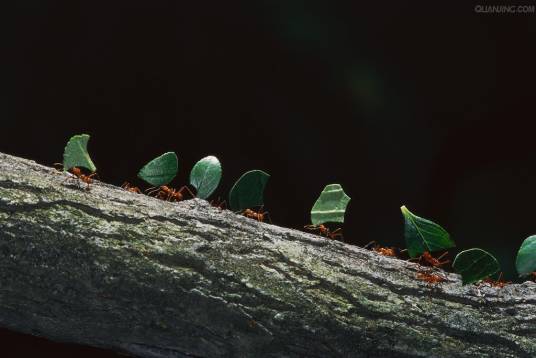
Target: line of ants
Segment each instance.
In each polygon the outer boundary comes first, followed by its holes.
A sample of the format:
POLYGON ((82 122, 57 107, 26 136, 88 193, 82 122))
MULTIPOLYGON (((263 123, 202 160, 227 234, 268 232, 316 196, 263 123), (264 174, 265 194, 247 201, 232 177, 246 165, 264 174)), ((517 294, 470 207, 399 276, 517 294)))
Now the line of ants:
MULTIPOLYGON (((195 194, 187 186, 183 186, 179 189, 172 188, 166 185, 156 187, 152 187, 145 190, 146 194, 165 201, 178 202, 186 199, 186 192, 191 198, 195 198, 195 194)), ((64 182, 72 179, 77 180, 78 185, 81 182, 87 184, 85 190, 89 192, 94 177, 99 175, 96 172, 89 175, 84 174, 81 169, 77 167, 69 168, 69 172, 75 177, 67 177, 64 182)), ((263 206, 257 211, 250 209, 245 209, 240 213, 248 218, 256 220, 260 222, 264 222, 266 217, 271 222, 269 212, 263 210, 263 206)), ((128 182, 124 182, 121 186, 122 189, 129 192, 137 194, 141 194, 143 193, 140 188, 132 185, 128 182)), ((226 200, 222 201, 219 199, 215 201, 210 201, 210 205, 219 209, 222 210, 226 208, 226 200)), ((60 163, 55 163, 54 166, 64 166, 60 163)))
MULTIPOLYGON (((406 259, 409 261, 414 261, 418 263, 420 267, 415 277, 418 280, 423 281, 430 285, 436 285, 447 281, 447 277, 445 271, 441 270, 445 264, 450 263, 450 260, 443 260, 448 254, 448 250, 436 258, 428 250, 418 257, 406 259)), ((398 258, 402 258, 402 255, 408 251, 406 250, 400 250, 394 247, 383 247, 373 241, 364 246, 364 248, 369 248, 373 251, 381 255, 398 258)), ((490 277, 484 279, 477 285, 480 287, 487 285, 494 288, 503 288, 512 282, 503 280, 503 274, 502 271, 496 281, 490 277)), ((532 275, 532 279, 536 281, 536 271, 532 275)))
MULTIPOLYGON (((409 258, 408 261, 415 261, 422 266, 431 268, 427 270, 420 269, 414 277, 418 280, 423 281, 430 285, 436 285, 447 281, 446 276, 434 271, 451 262, 443 259, 449 252, 445 252, 435 259, 430 252, 426 251, 417 258, 409 258)), ((176 189, 164 185, 156 187, 152 187, 145 190, 145 194, 167 201, 178 202, 186 199, 185 192, 193 199, 196 195, 186 186, 176 189)), ((303 227, 307 230, 319 232, 318 234, 332 240, 343 239, 342 228, 332 230, 325 225, 321 224, 319 225, 307 225, 303 227)), ((391 257, 400 258, 408 250, 400 250, 394 247, 382 247, 373 240, 363 247, 368 248, 381 255, 391 257)), ((85 190, 89 191, 94 177, 98 177, 98 173, 93 173, 88 175, 84 174, 81 169, 77 167, 73 167, 69 171, 74 177, 69 177, 64 180, 74 179, 87 185, 85 190)), ((248 218, 262 222, 267 218, 271 222, 269 212, 264 211, 262 206, 258 211, 249 208, 242 211, 241 214, 248 218)), ((495 288, 502 288, 512 282, 502 280, 502 271, 496 281, 488 277, 480 282, 479 287, 483 285, 488 285, 495 288)), ((142 190, 125 181, 121 186, 122 189, 135 194, 142 194, 142 190)), ((210 201, 210 205, 221 210, 226 209, 226 202, 219 199, 210 201)), ((536 281, 536 272, 532 274, 532 279, 536 281)))

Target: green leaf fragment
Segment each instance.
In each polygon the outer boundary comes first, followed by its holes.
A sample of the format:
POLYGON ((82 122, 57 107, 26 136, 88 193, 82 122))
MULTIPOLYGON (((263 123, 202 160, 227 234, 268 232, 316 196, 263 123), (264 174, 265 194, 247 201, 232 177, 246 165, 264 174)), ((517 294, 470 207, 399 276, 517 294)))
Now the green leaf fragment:
POLYGON ((450 237, 449 233, 439 225, 429 220, 417 216, 412 213, 403 205, 401 209, 405 222, 404 234, 408 253, 411 258, 417 257, 421 255, 426 251, 431 252, 448 249, 449 248, 455 247, 455 243, 450 237))
POLYGON ((480 281, 498 272, 500 269, 499 263, 495 257, 489 253, 479 248, 474 248, 460 252, 456 257, 453 263, 454 270, 462 276, 463 284, 468 284, 480 281))
POLYGON ((316 201, 311 211, 311 221, 313 225, 318 225, 329 222, 335 222, 344 223, 344 218, 347 205, 351 199, 344 191, 340 184, 330 184, 325 187, 316 201))
POLYGON ((519 276, 525 276, 535 271, 536 271, 536 235, 533 235, 524 240, 518 252, 516 260, 516 268, 519 276))
POLYGON ((208 198, 218 186, 222 175, 222 168, 218 159, 214 156, 207 156, 196 163, 192 169, 190 175, 190 184, 197 189, 197 197, 204 199, 208 198))
POLYGON ((173 152, 168 152, 148 162, 138 173, 138 177, 155 187, 165 185, 172 181, 176 175, 178 170, 178 160, 177 155, 173 152))
POLYGON ((252 170, 242 175, 233 186, 229 194, 229 202, 230 208, 234 211, 239 211, 254 207, 264 205, 263 196, 265 187, 270 175, 260 170, 252 170))
POLYGON ((89 155, 87 150, 87 146, 90 136, 87 134, 83 134, 79 135, 76 135, 70 138, 64 150, 63 163, 64 170, 66 171, 74 167, 85 168, 92 172, 96 172, 96 167, 92 161, 89 155))

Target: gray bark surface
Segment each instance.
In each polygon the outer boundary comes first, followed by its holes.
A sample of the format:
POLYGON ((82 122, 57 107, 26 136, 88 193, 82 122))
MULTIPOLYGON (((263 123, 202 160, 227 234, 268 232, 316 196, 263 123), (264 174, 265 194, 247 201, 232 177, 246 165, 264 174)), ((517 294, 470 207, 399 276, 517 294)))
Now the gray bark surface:
POLYGON ((69 175, 27 160, 0 153, 0 326, 54 340, 107 348, 141 357, 464 357, 475 356, 504 357, 536 357, 536 283, 511 284, 502 289, 462 285, 458 275, 449 274, 447 283, 432 286, 415 278, 420 267, 416 264, 379 255, 370 251, 307 233, 254 221, 225 210, 221 211, 197 199, 174 204, 97 182, 87 191, 79 188, 76 180, 64 180, 69 175))

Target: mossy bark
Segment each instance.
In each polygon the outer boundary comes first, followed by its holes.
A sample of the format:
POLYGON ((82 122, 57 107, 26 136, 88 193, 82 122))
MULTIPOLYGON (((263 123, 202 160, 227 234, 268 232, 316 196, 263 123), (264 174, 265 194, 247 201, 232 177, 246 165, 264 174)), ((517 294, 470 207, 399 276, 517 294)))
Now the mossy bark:
POLYGON ((107 348, 144 357, 388 357, 414 356, 441 357, 455 356, 536 357, 536 285, 531 282, 509 285, 503 289, 462 285, 458 275, 450 274, 447 282, 433 287, 415 278, 420 266, 401 260, 384 257, 363 249, 302 232, 257 222, 224 210, 219 210, 198 199, 173 204, 96 182, 89 192, 79 188, 75 179, 64 181, 68 175, 23 159, 0 154, 0 325, 16 331, 39 335, 55 340, 107 348))

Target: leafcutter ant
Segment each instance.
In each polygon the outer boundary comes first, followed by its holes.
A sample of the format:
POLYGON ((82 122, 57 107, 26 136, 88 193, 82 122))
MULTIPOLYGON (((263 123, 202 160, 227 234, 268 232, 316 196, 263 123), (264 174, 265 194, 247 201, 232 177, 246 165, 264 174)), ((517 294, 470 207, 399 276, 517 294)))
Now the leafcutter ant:
POLYGON ((371 250, 375 252, 384 256, 395 257, 399 256, 398 255, 397 251, 399 250, 394 247, 383 247, 376 243, 376 241, 372 241, 363 247, 367 250, 371 246, 371 250))
POLYGON ((425 251, 422 255, 416 258, 410 259, 410 261, 413 260, 417 260, 420 265, 425 264, 432 267, 436 267, 439 268, 444 265, 449 263, 451 261, 449 260, 441 261, 442 258, 446 256, 448 252, 443 253, 442 255, 437 258, 435 258, 427 251, 425 251))
POLYGON ((251 209, 245 209, 242 213, 242 215, 246 216, 248 218, 256 220, 260 222, 264 222, 265 217, 267 217, 271 224, 271 219, 269 213, 269 212, 263 210, 262 206, 259 210, 260 211, 255 211, 251 209))
POLYGON ((343 238, 342 229, 338 228, 333 231, 332 231, 326 226, 322 224, 318 225, 307 225, 303 227, 307 230, 314 231, 318 231, 321 236, 324 236, 330 239, 334 240, 338 237, 343 238))
POLYGON ((176 202, 184 200, 184 196, 183 191, 187 191, 191 197, 195 197, 191 190, 186 186, 182 187, 178 190, 171 188, 165 185, 162 186, 150 188, 146 190, 148 195, 154 195, 156 198, 169 201, 174 201, 176 202))
POLYGON ((418 271, 415 278, 421 281, 424 281, 430 285, 435 285, 446 281, 445 277, 438 274, 436 274, 430 271, 418 271))
MULTIPOLYGON (((72 167, 74 168, 69 169, 69 172, 75 176, 78 183, 81 181, 82 182, 86 184, 87 184, 86 190, 90 191, 90 186, 93 182, 93 178, 98 175, 97 173, 93 173, 89 175, 85 175, 80 168, 76 167, 72 167)), ((70 179, 75 179, 71 177, 67 177, 64 181, 64 182, 70 179)), ((53 165, 57 166, 62 165, 61 163, 56 163, 53 165)))
POLYGON ((503 275, 503 274, 501 271, 497 280, 494 280, 490 277, 488 277, 482 281, 479 285, 480 286, 487 284, 491 287, 498 288, 503 288, 507 285, 512 283, 509 281, 505 281, 502 279, 503 275))
POLYGON ((123 189, 129 192, 140 194, 142 193, 140 189, 137 187, 133 186, 129 183, 128 182, 124 182, 121 187, 123 189))

